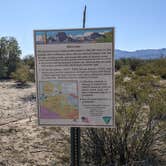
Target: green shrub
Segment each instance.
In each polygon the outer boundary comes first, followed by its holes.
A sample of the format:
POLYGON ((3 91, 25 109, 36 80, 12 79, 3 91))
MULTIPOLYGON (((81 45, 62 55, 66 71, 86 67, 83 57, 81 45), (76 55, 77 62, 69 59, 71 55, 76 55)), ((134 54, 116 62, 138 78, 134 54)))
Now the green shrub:
POLYGON ((82 158, 83 162, 87 165, 103 166, 110 165, 115 165, 119 166, 126 165, 134 165, 135 163, 149 161, 148 165, 156 165, 153 163, 159 163, 159 154, 164 155, 164 146, 155 146, 155 150, 153 150, 154 145, 157 145, 158 141, 164 145, 166 143, 162 142, 165 136, 163 133, 165 133, 165 125, 160 117, 165 117, 166 113, 166 104, 165 102, 166 98, 165 89, 158 89, 157 82, 159 81, 150 75, 142 77, 136 75, 132 75, 132 80, 128 82, 124 82, 123 79, 116 79, 117 83, 116 84, 116 129, 87 129, 83 130, 82 137, 82 158))
POLYGON ((147 67, 149 66, 142 66, 136 69, 138 70, 135 71, 135 75, 136 74, 140 76, 146 76, 150 73, 152 73, 148 70, 151 70, 147 67))
POLYGON ((0 64, 0 78, 6 78, 7 77, 7 73, 8 69, 7 66, 0 64))
POLYGON ((121 74, 125 76, 127 76, 131 74, 132 73, 129 68, 129 66, 123 66, 120 70, 121 74))
POLYGON ((11 77, 17 81, 22 82, 20 83, 24 84, 28 81, 31 81, 32 77, 29 67, 26 65, 20 64, 19 67, 17 67, 16 71, 11 74, 11 77))

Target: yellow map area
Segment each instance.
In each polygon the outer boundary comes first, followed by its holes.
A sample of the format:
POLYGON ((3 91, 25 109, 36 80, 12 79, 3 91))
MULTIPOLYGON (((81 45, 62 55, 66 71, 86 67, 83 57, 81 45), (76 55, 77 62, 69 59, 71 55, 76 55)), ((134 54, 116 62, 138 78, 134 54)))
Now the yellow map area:
POLYGON ((44 85, 44 89, 43 90, 45 94, 51 94, 52 93, 54 89, 54 85, 52 83, 48 82, 44 85))
POLYGON ((49 111, 50 112, 55 112, 60 118, 67 119, 77 119, 79 115, 78 114, 78 108, 75 106, 69 103, 67 99, 67 96, 68 95, 59 93, 62 89, 62 87, 60 85, 56 86, 56 87, 59 92, 55 94, 54 94, 55 89, 55 85, 50 82, 48 82, 44 84, 43 88, 44 94, 47 94, 47 96, 41 103, 41 107, 43 107, 49 111))

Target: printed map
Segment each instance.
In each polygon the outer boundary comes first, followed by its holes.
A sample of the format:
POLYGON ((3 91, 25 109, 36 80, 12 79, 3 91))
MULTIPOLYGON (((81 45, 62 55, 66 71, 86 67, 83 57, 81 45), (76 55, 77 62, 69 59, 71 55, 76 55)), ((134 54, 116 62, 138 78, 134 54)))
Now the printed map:
POLYGON ((62 81, 56 80, 54 81, 41 81, 39 84, 40 104, 40 117, 46 119, 78 119, 79 114, 78 107, 78 97, 77 82, 71 81, 62 81))

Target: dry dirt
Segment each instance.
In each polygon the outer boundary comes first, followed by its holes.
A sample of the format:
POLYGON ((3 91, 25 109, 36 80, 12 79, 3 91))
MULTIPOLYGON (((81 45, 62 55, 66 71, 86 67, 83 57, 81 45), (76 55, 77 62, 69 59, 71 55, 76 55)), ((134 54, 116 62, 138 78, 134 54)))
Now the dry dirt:
POLYGON ((54 166, 61 166, 69 165, 69 155, 70 151, 69 136, 69 128, 47 127, 42 127, 38 126, 37 121, 37 113, 35 97, 35 84, 29 84, 29 86, 22 88, 16 88, 16 83, 13 81, 1 81, 0 84, 0 166, 54 166))

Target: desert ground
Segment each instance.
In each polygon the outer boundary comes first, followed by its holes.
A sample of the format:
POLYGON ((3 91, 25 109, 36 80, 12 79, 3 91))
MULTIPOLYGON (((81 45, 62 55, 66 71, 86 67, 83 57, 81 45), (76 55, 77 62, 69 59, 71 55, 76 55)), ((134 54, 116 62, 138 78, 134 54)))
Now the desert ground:
POLYGON ((0 166, 50 166, 54 165, 61 166, 69 165, 69 155, 70 151, 69 136, 69 128, 48 127, 44 127, 38 126, 37 121, 37 112, 35 94, 35 86, 33 83, 29 83, 27 87, 21 88, 16 86, 16 82, 12 81, 1 81, 0 84, 0 166))
MULTIPOLYGON (((70 129, 66 127, 46 127, 38 126, 37 121, 36 92, 35 83, 28 83, 28 85, 22 88, 18 87, 16 82, 11 80, 5 80, 0 82, 0 166, 69 166, 70 150, 70 129)), ((165 145, 162 141, 155 145, 160 147, 160 149, 165 149, 165 145)), ((160 82, 162 86, 166 85, 165 81, 160 82)))

